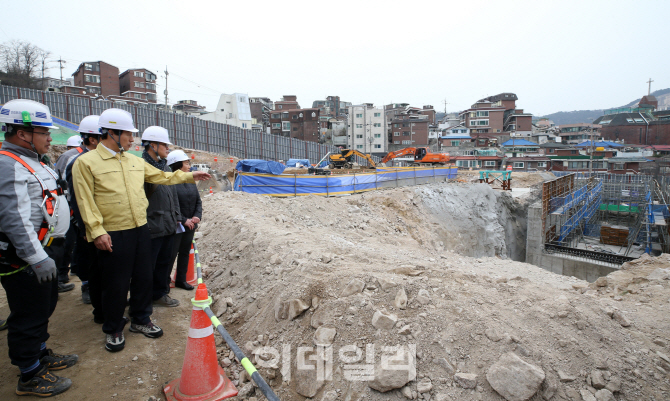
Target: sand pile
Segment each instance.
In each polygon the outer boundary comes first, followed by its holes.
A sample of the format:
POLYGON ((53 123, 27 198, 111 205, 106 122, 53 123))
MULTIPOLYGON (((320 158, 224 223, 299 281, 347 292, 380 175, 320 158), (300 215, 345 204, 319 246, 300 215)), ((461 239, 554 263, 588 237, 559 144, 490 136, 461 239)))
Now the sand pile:
MULTIPOLYGON (((508 259, 515 241, 526 243, 522 223, 514 221, 524 205, 484 185, 433 184, 337 198, 309 197, 280 199, 236 192, 218 193, 205 199, 199 246, 208 285, 216 302, 212 308, 283 401, 313 399, 335 401, 403 399, 442 400, 620 400, 669 398, 668 304, 670 271, 667 275, 668 256, 645 260, 592 285, 571 277, 558 276, 534 266, 508 259), (389 365, 389 355, 399 358, 389 365)), ((220 360, 241 389, 241 398, 261 397, 224 345, 219 345, 220 360)))

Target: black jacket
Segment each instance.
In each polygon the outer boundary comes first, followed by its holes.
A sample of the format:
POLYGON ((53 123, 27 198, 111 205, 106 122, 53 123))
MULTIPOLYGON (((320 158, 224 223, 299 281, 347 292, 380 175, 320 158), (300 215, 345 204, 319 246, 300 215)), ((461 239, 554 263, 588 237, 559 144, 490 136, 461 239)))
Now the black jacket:
MULTIPOLYGON (((181 215, 181 221, 183 225, 187 219, 194 217, 202 218, 202 204, 199 192, 196 185, 191 183, 187 183, 183 184, 179 184, 174 186, 176 189, 181 215)), ((190 231, 185 225, 184 227, 186 231, 190 231)), ((193 228, 197 228, 197 224, 196 226, 193 228)))
MULTIPOLYGON (((179 221, 181 221, 181 214, 179 208, 179 203, 175 186, 151 184, 145 183, 144 188, 149 204, 147 211, 147 220, 152 239, 176 233, 179 221)), ((166 165, 163 171, 172 172, 166 165)))

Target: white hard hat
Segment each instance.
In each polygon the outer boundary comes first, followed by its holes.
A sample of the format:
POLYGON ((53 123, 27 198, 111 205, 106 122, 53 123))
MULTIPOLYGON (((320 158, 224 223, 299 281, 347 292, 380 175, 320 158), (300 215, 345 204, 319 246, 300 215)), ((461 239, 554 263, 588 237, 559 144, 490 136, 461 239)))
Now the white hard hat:
POLYGON ((174 150, 168 154, 167 161, 167 165, 171 165, 175 163, 184 161, 188 160, 188 156, 181 150, 174 150))
POLYGON ((98 123, 99 121, 99 115, 90 115, 84 118, 80 121, 78 132, 82 134, 89 134, 100 135, 98 123))
POLYGON ((82 141, 81 137, 76 135, 72 135, 74 136, 71 136, 67 139, 66 144, 67 147, 76 147, 80 145, 81 145, 82 141))
POLYGON ((171 142, 169 140, 169 135, 167 129, 159 126, 150 126, 145 129, 142 135, 141 139, 143 143, 150 142, 157 142, 166 144, 171 145, 171 142))
POLYGON ((31 100, 23 99, 17 99, 8 102, 0 108, 0 123, 21 125, 26 126, 35 126, 44 127, 50 129, 59 129, 54 125, 49 108, 45 105, 31 100))
POLYGON ((102 112, 98 121, 98 127, 103 128, 114 129, 120 131, 127 131, 135 133, 138 132, 133 123, 132 115, 128 112, 121 109, 111 108, 102 112))

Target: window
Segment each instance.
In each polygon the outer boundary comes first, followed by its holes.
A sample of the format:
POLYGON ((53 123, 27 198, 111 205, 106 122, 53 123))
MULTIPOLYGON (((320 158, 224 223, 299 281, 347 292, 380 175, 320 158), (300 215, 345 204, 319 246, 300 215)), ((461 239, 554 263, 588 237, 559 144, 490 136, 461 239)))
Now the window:
POLYGON ((70 93, 75 94, 80 94, 80 90, 77 88, 71 88, 70 91, 70 93))
POLYGON ((546 162, 538 162, 537 165, 537 167, 546 167, 546 162))
POLYGON ((375 123, 374 122, 373 127, 381 127, 381 123, 375 123))
POLYGON ((362 118, 363 116, 363 114, 356 114, 355 117, 358 118, 362 118))
POLYGON ((142 99, 142 95, 140 94, 134 94, 134 98, 138 99, 142 99))
POLYGON ((381 113, 374 113, 374 117, 381 117, 381 113))
POLYGON ((314 112, 313 111, 311 115, 314 119, 316 117, 316 113, 314 112))
POLYGON ((400 141, 394 141, 394 144, 400 144, 400 141))
POLYGON ((98 75, 93 75, 85 74, 85 82, 98 83, 100 83, 100 76, 98 75))
POLYGON ((299 117, 302 118, 303 118, 303 113, 299 113, 299 117))
POLYGON ((452 140, 451 142, 451 146, 454 147, 456 147, 460 145, 460 140, 452 140))
POLYGON ((381 134, 374 134, 374 138, 381 138, 381 134))
POLYGON ((358 149, 362 149, 363 147, 363 145, 356 145, 357 150, 358 149))
POLYGON ((294 115, 293 114, 292 119, 297 120, 298 119, 298 115, 294 115))
POLYGON ((514 162, 513 164, 513 168, 524 168, 524 162, 514 162))
POLYGON ((146 75, 147 82, 148 81, 155 81, 156 79, 156 75, 152 73, 147 72, 146 75))
POLYGON ((90 71, 100 71, 99 64, 100 63, 85 63, 85 70, 90 71))
POLYGON ((146 95, 148 100, 155 101, 157 100, 157 98, 156 94, 151 93, 147 93, 146 95))
POLYGON ((155 91, 156 89, 156 84, 148 83, 145 84, 146 88, 146 89, 155 91))
POLYGON ((614 163, 614 165, 613 169, 616 170, 624 170, 625 168, 624 163, 614 163))
POLYGON ((476 113, 476 117, 489 117, 489 111, 477 111, 476 113))
POLYGON ((291 129, 295 132, 299 129, 296 127, 294 127, 291 129))
POLYGON ((363 128, 363 125, 361 124, 356 124, 356 128, 363 128))
POLYGON ((247 124, 246 123, 242 123, 242 128, 247 128, 247 124))
POLYGON ((86 86, 87 93, 88 92, 96 94, 100 94, 101 93, 101 89, 100 87, 86 86))
POLYGON ((572 150, 571 149, 570 154, 576 154, 579 152, 576 150, 572 150))
POLYGON ((600 161, 598 162, 593 162, 593 168, 596 169, 606 169, 606 162, 600 161))
POLYGON ((282 131, 290 131, 291 127, 291 123, 286 121, 285 121, 283 122, 282 123, 282 131))
POLYGON ((272 123, 272 128, 275 129, 281 129, 281 123, 272 123))
POLYGON ((282 105, 278 105, 277 107, 278 109, 282 109, 282 105))
POLYGON ((272 113, 271 116, 272 119, 277 119, 281 118, 280 114, 278 113, 272 113))
POLYGON ((410 140, 403 140, 402 143, 404 145, 408 145, 412 144, 412 141, 410 140))
POLYGON ((399 124, 395 123, 397 124, 394 124, 394 127, 397 128, 399 127, 399 124))
POLYGON ((363 135, 361 134, 357 134, 356 137, 358 139, 362 139, 363 137, 363 135))
POLYGON ((379 149, 381 148, 381 144, 376 144, 375 143, 374 148, 379 149))
POLYGON ((487 167, 495 167, 496 163, 495 161, 485 161, 484 164, 487 167))
POLYGON ((400 132, 394 132, 394 136, 400 136, 400 132))
POLYGON ((411 133, 407 131, 403 131, 403 136, 409 136, 410 134, 411 133))
POLYGON ((600 123, 598 124, 604 125, 608 124, 613 120, 609 119, 611 120, 604 120, 600 121, 600 123))
POLYGON ((144 82, 135 81, 134 84, 135 87, 138 88, 144 88, 145 86, 144 82))
POLYGON ((144 72, 140 71, 134 71, 134 76, 136 77, 143 78, 144 76, 144 72))
POLYGON ((571 169, 584 169, 588 168, 588 162, 576 162, 572 161, 568 163, 568 168, 571 169))
POLYGON ((644 120, 641 118, 634 118, 634 121, 637 123, 644 123, 644 120))
POLYGON ((555 149, 551 148, 549 150, 548 148, 548 153, 555 153, 555 149))

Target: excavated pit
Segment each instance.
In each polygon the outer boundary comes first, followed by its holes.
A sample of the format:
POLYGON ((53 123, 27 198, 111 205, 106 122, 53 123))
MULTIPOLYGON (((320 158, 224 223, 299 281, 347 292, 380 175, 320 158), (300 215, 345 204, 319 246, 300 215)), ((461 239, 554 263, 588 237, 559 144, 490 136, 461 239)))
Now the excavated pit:
MULTIPOLYGON (((657 267, 668 267, 668 256, 646 259, 628 266, 625 281, 612 274, 597 284, 555 274, 522 262, 525 252, 525 203, 482 184, 449 184, 443 183, 368 193, 339 198, 309 197, 279 199, 238 192, 219 193, 203 199, 204 215, 199 244, 205 278, 215 301, 213 310, 282 400, 357 400, 416 399, 501 400, 505 384, 487 376, 503 355, 512 353, 544 374, 540 383, 522 383, 534 388, 532 399, 579 399, 581 392, 595 393, 602 384, 618 399, 668 399, 667 352, 669 320, 666 310, 670 291, 667 279, 646 277, 657 267), (377 373, 383 348, 390 345, 416 349, 416 376, 405 380, 377 373), (315 344, 332 343, 331 373, 322 381, 316 366, 312 369, 299 368, 300 352, 306 351, 308 366, 316 363, 315 344), (349 374, 352 361, 343 357, 342 350, 360 350, 359 365, 373 366, 375 381, 352 380, 349 374)), ((228 372, 246 398, 259 395, 225 345, 219 345, 219 355, 228 372)))

